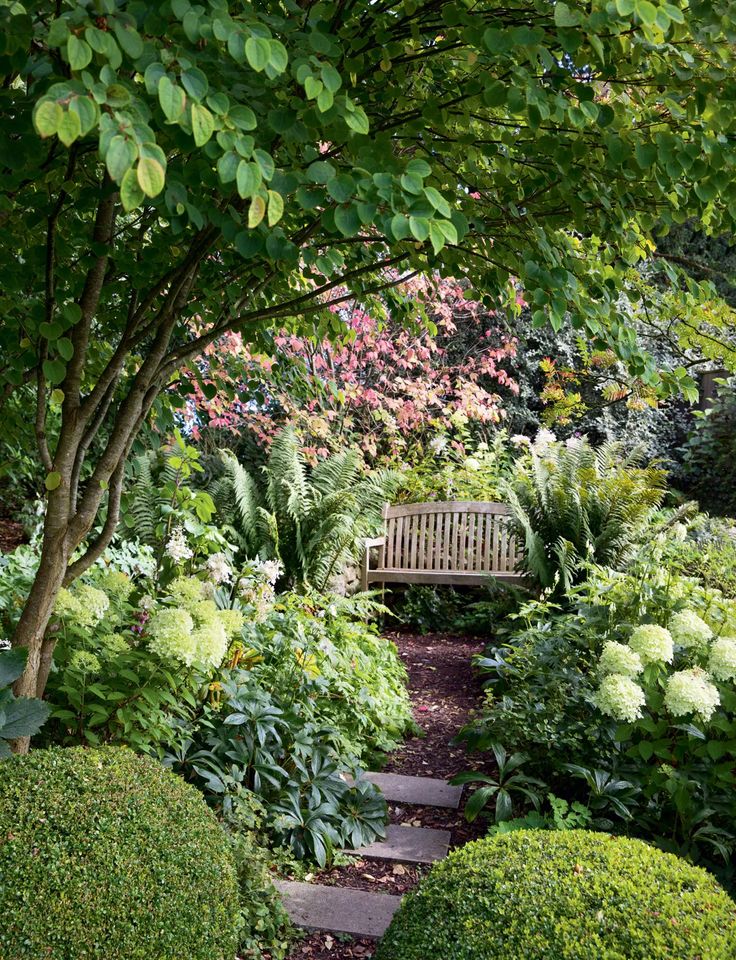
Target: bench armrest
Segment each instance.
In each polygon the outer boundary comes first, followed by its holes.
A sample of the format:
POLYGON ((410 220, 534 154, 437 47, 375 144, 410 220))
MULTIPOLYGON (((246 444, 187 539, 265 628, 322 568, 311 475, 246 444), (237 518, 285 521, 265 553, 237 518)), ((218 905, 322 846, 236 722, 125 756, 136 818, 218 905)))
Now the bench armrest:
POLYGON ((363 541, 364 550, 361 562, 361 588, 364 592, 368 590, 368 575, 370 567, 370 548, 383 546, 385 543, 385 537, 376 537, 374 538, 368 538, 363 541))

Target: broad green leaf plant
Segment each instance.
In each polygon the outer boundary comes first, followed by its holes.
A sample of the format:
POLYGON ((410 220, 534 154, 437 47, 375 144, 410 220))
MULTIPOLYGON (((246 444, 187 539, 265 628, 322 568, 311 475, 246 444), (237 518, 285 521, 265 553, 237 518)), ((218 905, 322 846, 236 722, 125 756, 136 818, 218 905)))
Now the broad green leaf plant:
POLYGON ((326 333, 340 322, 334 311, 349 297, 369 297, 419 271, 461 278, 491 305, 519 278, 537 323, 570 321, 592 340, 613 347, 637 376, 663 390, 692 389, 685 367, 663 378, 618 311, 619 274, 651 251, 653 229, 697 216, 709 231, 731 227, 736 206, 733 87, 736 5, 732 2, 619 0, 581 2, 426 0, 275 2, 103 0, 0 0, 0 224, 4 252, 0 262, 0 398, 15 398, 34 425, 39 461, 45 471, 48 505, 40 567, 13 642, 30 650, 18 693, 40 694, 39 663, 51 655, 43 638, 56 593, 98 558, 116 527, 125 459, 146 419, 168 399, 182 404, 193 385, 177 373, 228 330, 254 340, 273 323, 326 333))

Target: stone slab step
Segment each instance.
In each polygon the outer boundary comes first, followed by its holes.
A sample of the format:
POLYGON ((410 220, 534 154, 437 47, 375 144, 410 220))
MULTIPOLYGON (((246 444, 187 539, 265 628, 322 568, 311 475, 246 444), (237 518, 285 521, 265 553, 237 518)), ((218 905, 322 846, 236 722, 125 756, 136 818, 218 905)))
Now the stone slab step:
POLYGON ((451 837, 450 831, 431 828, 395 825, 391 824, 387 828, 385 839, 354 850, 346 850, 342 852, 370 858, 399 861, 409 863, 432 863, 444 858, 447 854, 451 837))
POLYGON ((324 930, 356 936, 378 938, 383 935, 401 901, 401 897, 395 895, 376 893, 350 888, 334 887, 295 881, 278 880, 275 885, 282 895, 287 912, 294 925, 308 930, 324 930))
POLYGON ((415 805, 437 806, 452 809, 459 809, 463 790, 463 786, 453 786, 445 780, 426 777, 409 776, 378 772, 365 772, 362 777, 376 785, 381 791, 387 801, 415 805))

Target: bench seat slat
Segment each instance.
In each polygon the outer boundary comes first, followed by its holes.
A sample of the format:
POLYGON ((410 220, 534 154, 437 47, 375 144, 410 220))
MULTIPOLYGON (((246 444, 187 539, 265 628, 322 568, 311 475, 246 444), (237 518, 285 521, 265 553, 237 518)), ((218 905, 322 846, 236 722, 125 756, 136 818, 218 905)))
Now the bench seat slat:
POLYGON ((375 568, 368 571, 368 583, 380 582, 427 583, 433 583, 455 585, 482 585, 492 579, 513 583, 522 583, 525 579, 523 574, 510 573, 506 571, 469 571, 447 570, 439 571, 417 570, 409 570, 401 568, 375 568))

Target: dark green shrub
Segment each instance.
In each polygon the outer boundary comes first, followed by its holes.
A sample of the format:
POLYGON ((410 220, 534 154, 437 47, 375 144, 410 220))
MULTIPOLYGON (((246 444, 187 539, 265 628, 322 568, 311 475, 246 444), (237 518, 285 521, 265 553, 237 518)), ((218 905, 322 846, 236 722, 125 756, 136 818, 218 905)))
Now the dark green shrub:
POLYGON ((0 772, 0 956, 5 960, 179 960, 232 960, 236 950, 238 915, 237 880, 227 838, 197 791, 152 760, 135 755, 125 748, 73 748, 41 750, 1 761, 0 772))
POLYGON ((376 954, 376 960, 583 960, 672 960, 677 957, 704 960, 733 960, 736 953, 736 905, 706 871, 636 840, 585 831, 554 832, 525 830, 469 844, 435 866, 417 890, 404 900, 376 954))
POLYGON ((698 415, 698 421, 685 446, 681 478, 686 491, 698 499, 702 509, 724 516, 736 516, 736 474, 734 467, 736 460, 736 380, 731 379, 722 383, 718 393, 707 412, 698 415))

